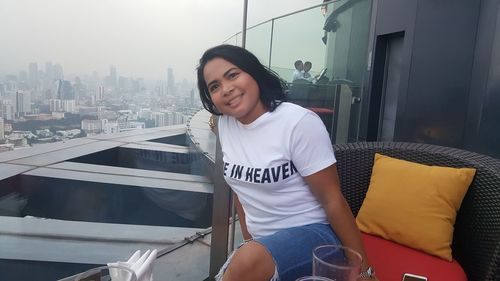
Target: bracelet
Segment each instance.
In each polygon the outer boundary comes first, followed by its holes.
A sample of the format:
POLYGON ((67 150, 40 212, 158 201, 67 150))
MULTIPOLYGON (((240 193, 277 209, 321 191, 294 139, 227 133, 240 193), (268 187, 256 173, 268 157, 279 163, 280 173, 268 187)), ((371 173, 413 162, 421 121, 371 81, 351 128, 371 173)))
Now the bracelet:
POLYGON ((375 273, 374 269, 370 266, 369 266, 366 271, 362 271, 359 275, 359 278, 363 280, 370 279, 374 277, 375 277, 375 273))

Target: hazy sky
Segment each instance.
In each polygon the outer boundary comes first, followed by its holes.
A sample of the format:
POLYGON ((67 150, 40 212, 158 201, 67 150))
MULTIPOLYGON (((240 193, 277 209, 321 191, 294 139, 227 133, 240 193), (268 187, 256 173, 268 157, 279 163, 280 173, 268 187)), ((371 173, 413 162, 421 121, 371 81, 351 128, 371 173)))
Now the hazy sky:
MULTIPOLYGON (((0 0, 0 74, 17 73, 21 70, 28 70, 29 62, 37 62, 39 68, 44 69, 46 61, 62 64, 65 74, 91 74, 95 69, 101 76, 109 74, 109 65, 116 65, 118 75, 157 79, 164 78, 168 67, 173 68, 177 82, 185 78, 193 82, 197 61, 205 49, 220 43, 242 29, 243 0, 72 0, 0 0)), ((248 25, 250 26, 284 14, 321 3, 321 0, 249 0, 248 13, 248 25)))

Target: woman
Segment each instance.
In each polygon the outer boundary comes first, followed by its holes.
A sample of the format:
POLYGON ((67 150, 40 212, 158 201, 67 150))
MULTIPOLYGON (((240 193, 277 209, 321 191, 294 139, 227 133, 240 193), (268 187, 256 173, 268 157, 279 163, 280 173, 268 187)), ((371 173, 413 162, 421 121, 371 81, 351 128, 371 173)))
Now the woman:
POLYGON ((327 244, 341 244, 360 252, 363 258, 362 270, 371 272, 359 233, 350 209, 340 190, 333 150, 327 131, 319 117, 312 112, 299 106, 285 102, 284 83, 277 75, 264 67, 254 55, 242 48, 229 45, 220 45, 205 51, 197 70, 199 93, 204 106, 210 112, 219 116, 218 129, 223 155, 225 179, 235 193, 235 200, 245 243, 238 249, 221 270, 220 275, 224 281, 237 280, 294 280, 298 277, 311 274, 312 250, 317 246, 327 244))

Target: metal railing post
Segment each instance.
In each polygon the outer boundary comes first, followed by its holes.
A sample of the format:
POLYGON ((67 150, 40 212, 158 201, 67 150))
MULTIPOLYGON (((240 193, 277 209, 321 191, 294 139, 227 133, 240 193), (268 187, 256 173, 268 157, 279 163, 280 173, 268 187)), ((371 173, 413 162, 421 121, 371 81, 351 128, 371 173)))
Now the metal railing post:
POLYGON ((231 195, 230 188, 223 178, 223 167, 222 152, 218 135, 217 133, 215 166, 212 174, 214 186, 213 201, 212 233, 211 242, 209 276, 209 280, 212 280, 226 260, 228 255, 228 236, 231 195))

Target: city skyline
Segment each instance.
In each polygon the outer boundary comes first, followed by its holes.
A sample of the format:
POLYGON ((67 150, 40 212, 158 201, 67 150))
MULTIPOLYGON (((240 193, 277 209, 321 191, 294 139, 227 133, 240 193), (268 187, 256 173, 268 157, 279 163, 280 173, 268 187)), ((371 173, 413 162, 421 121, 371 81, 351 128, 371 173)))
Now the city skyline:
MULTIPOLYGON (((116 66, 119 76, 142 78, 151 81, 164 80, 169 68, 175 69, 177 81, 187 80, 193 83, 198 58, 206 48, 222 43, 227 38, 241 30, 243 10, 243 1, 226 0, 202 1, 194 0, 188 1, 168 2, 156 0, 140 1, 78 1, 51 0, 42 2, 31 0, 5 0, 0 5, 0 24, 4 25, 5 40, 0 53, 0 75, 17 74, 23 70, 29 72, 29 63, 36 62, 40 70, 46 62, 63 65, 65 75, 72 77, 86 74, 91 75, 94 70, 102 76, 108 75, 110 66, 116 66)), ((248 26, 295 10, 321 3, 313 0, 295 1, 277 0, 270 3, 266 1, 250 1, 248 8, 248 26)))

